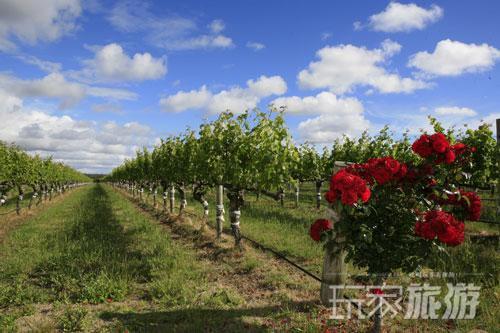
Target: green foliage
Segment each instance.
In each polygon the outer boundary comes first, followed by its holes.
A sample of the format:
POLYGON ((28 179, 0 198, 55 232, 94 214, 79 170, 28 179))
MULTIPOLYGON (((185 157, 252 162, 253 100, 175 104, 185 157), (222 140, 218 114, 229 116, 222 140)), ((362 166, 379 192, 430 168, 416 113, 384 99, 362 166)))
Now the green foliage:
POLYGON ((298 160, 298 156, 283 118, 283 113, 273 110, 267 113, 256 110, 234 115, 230 112, 222 112, 216 120, 201 125, 198 135, 190 129, 181 135, 166 138, 150 154, 145 150, 137 153, 135 160, 129 160, 114 170, 108 179, 129 182, 158 181, 164 184, 176 184, 180 186, 187 184, 199 184, 210 186, 221 184, 232 190, 279 190, 285 183, 293 181, 292 170, 298 160))
POLYGON ((51 158, 43 159, 37 155, 31 156, 16 146, 6 144, 0 141, 0 194, 5 193, 14 188, 21 188, 24 184, 33 187, 42 185, 53 186, 59 186, 73 183, 90 181, 89 178, 75 170, 61 163, 52 161, 51 158))
POLYGON ((411 141, 408 132, 404 132, 399 140, 394 139, 394 134, 390 132, 389 127, 385 125, 376 136, 372 136, 365 131, 358 139, 352 139, 346 136, 341 139, 334 140, 331 157, 332 162, 337 161, 343 161, 357 163, 361 163, 371 158, 390 156, 404 162, 410 162, 416 160, 415 156, 412 154, 411 145, 411 141))

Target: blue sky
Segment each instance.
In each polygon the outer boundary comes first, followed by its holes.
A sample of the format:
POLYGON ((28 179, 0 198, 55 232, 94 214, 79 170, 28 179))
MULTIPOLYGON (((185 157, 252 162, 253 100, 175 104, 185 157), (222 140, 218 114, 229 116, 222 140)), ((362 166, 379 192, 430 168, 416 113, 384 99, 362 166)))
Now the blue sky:
POLYGON ((286 120, 297 142, 308 141, 318 144, 327 144, 344 134, 356 136, 366 129, 374 133, 387 123, 398 134, 408 128, 414 133, 427 126, 426 115, 434 115, 447 125, 464 124, 477 125, 481 119, 491 122, 500 117, 500 70, 499 1, 429 1, 407 2, 363 1, 112 1, 47 0, 0 0, 0 117, 0 140, 14 142, 31 152, 53 157, 87 172, 107 172, 142 145, 151 146, 161 137, 181 132, 188 126, 195 128, 206 118, 213 118, 227 107, 236 113, 255 106, 265 109, 269 103, 287 107, 286 120))

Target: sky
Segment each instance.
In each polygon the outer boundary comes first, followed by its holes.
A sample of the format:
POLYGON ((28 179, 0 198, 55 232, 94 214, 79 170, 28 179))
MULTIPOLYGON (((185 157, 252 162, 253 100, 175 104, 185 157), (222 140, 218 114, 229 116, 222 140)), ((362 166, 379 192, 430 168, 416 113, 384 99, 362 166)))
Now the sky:
POLYGON ((31 153, 54 158, 85 172, 107 173, 143 146, 151 147, 163 137, 179 134, 187 128, 197 129, 201 123, 228 109, 238 114, 252 108, 285 107, 286 121, 295 141, 324 145, 344 135, 355 137, 366 130, 374 134, 387 123, 396 135, 408 130, 416 136, 420 128, 429 129, 427 115, 435 116, 447 126, 476 126, 482 121, 493 123, 500 115, 500 19, 500 2, 483 0, 398 2, 378 1, 261 0, 247 1, 196 1, 0 0, 0 140, 15 143, 31 153))

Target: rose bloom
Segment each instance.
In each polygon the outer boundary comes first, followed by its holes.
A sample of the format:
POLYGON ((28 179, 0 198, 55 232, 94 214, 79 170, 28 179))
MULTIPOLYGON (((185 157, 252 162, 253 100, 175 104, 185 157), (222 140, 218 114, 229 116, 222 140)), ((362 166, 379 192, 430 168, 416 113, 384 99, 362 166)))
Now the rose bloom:
POLYGON ((385 165, 388 170, 393 174, 395 174, 399 171, 400 167, 400 163, 396 160, 392 158, 387 158, 385 161, 385 165))
POLYGON ((432 147, 436 153, 444 153, 449 147, 449 143, 445 136, 441 133, 432 134, 430 138, 432 142, 432 147))
POLYGON ((446 212, 433 210, 434 211, 429 211, 425 214, 423 222, 417 222, 415 225, 415 234, 420 237, 427 239, 432 240, 437 236, 438 240, 450 246, 455 246, 461 244, 464 239, 464 223, 455 219, 451 214, 446 212))
POLYGON ((352 191, 343 191, 341 197, 342 204, 347 205, 352 205, 357 202, 358 198, 356 192, 352 191))
POLYGON ((332 203, 337 200, 337 195, 336 191, 328 190, 330 191, 325 192, 324 197, 327 202, 332 203))
POLYGON ((412 144, 412 150, 419 155, 424 158, 429 157, 433 152, 433 150, 430 144, 430 139, 428 135, 424 134, 412 144))
POLYGON ((323 232, 329 230, 333 228, 333 224, 330 220, 326 219, 318 219, 311 225, 310 230, 310 235, 313 240, 317 242, 321 241, 321 236, 323 232))
POLYGON ((445 154, 445 163, 447 164, 451 164, 455 161, 456 157, 456 156, 453 150, 449 149, 448 149, 445 154))

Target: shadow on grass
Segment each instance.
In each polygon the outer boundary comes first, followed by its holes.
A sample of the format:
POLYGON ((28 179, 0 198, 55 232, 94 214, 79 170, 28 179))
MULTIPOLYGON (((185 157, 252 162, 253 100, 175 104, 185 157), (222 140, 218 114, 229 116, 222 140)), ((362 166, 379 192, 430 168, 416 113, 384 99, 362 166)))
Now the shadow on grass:
MULTIPOLYGON (((265 325, 255 323, 251 323, 257 317, 261 318, 270 317, 279 313, 284 309, 280 306, 265 306, 259 307, 239 309, 188 309, 140 313, 123 313, 105 312, 101 314, 100 319, 107 321, 112 321, 120 328, 135 332, 246 332, 268 332, 272 325, 272 320, 265 325), (254 319, 243 321, 245 317, 254 319)), ((289 305, 299 310, 305 310, 310 303, 304 302, 298 302, 289 305)))
POLYGON ((132 228, 126 232, 114 214, 110 198, 101 185, 96 185, 88 193, 70 216, 71 221, 68 229, 56 234, 47 240, 47 247, 53 254, 45 261, 35 267, 29 276, 37 286, 53 291, 54 298, 58 300, 85 301, 93 303, 102 302, 109 298, 120 299, 126 295, 130 281, 149 280, 151 268, 148 261, 141 252, 132 250, 131 244, 136 236, 137 228, 132 228))

